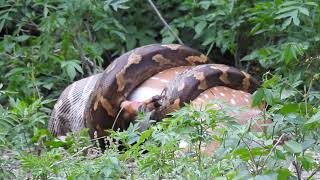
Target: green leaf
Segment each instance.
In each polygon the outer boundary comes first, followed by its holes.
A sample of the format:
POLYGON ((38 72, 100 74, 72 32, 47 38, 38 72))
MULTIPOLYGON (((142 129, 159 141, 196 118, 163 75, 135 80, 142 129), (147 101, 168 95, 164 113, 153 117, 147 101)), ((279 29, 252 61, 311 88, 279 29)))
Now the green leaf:
POLYGON ((147 130, 142 133, 138 142, 139 144, 142 143, 148 138, 152 135, 153 131, 153 129, 149 129, 147 130))
POLYGON ((296 6, 287 6, 289 7, 284 7, 280 8, 280 10, 276 12, 276 14, 280 14, 292 12, 300 7, 296 6))
POLYGON ((212 43, 213 41, 214 43, 215 37, 214 36, 210 36, 211 37, 207 37, 205 40, 202 44, 202 45, 206 46, 212 43))
POLYGON ((304 46, 302 44, 294 42, 290 43, 287 43, 285 48, 282 54, 282 61, 283 59, 285 63, 288 64, 293 60, 297 60, 298 59, 298 55, 303 55, 304 51, 304 46))
POLYGON ((303 7, 298 7, 300 13, 305 14, 307 16, 309 16, 309 10, 307 8, 303 7))
POLYGON ((300 21, 297 15, 296 15, 292 17, 293 23, 297 26, 301 25, 300 24, 300 21))
POLYGON ((128 36, 126 36, 126 44, 127 50, 129 50, 133 49, 136 45, 137 42, 135 37, 134 37, 130 35, 128 36))
POLYGON ((27 35, 20 35, 22 36, 18 36, 14 38, 16 42, 21 42, 25 41, 31 37, 27 35))
POLYGON ((287 89, 285 88, 281 90, 280 95, 280 99, 283 100, 284 100, 297 94, 297 91, 293 89, 287 89))
POLYGON ((175 40, 176 39, 172 36, 167 36, 162 39, 162 43, 166 44, 167 43, 173 43, 175 40))
POLYGON ((266 102, 270 105, 274 104, 273 103, 273 95, 271 90, 269 89, 264 89, 264 98, 266 102))
POLYGON ((294 52, 292 49, 292 45, 289 43, 284 50, 283 54, 282 55, 282 59, 284 60, 285 64, 289 64, 292 59, 294 59, 295 54, 294 56, 293 52, 294 52))
POLYGON ((259 30, 261 29, 262 24, 260 23, 258 23, 251 29, 250 34, 254 34, 259 30))
POLYGON ((79 60, 68 60, 70 61, 65 61, 61 63, 61 67, 65 69, 66 72, 70 79, 70 80, 74 80, 75 77, 77 73, 77 71, 81 73, 82 75, 83 73, 83 71, 80 65, 79 66, 80 62, 79 60))
POLYGON ((319 5, 315 2, 306 2, 303 4, 313 6, 317 7, 319 5))
POLYGON ((288 115, 290 113, 299 113, 301 106, 300 104, 296 103, 290 103, 292 104, 288 104, 282 105, 284 106, 280 109, 280 113, 284 115, 288 115))
POLYGON ((279 15, 274 18, 275 19, 281 19, 290 17, 293 18, 298 16, 298 10, 294 10, 294 11, 287 12, 279 15))
POLYGON ((44 6, 43 16, 46 17, 47 17, 49 11, 47 5, 44 6))
POLYGON ((255 51, 250 54, 245 56, 240 60, 243 61, 248 61, 257 60, 259 56, 257 52, 255 51))
POLYGON ((0 23, 0 31, 1 33, 3 28, 5 24, 5 22, 7 20, 4 19, 2 19, 0 23))
POLYGON ((282 29, 283 30, 287 28, 291 23, 292 22, 292 18, 289 18, 285 20, 281 27, 282 29))
POLYGON ((195 27, 195 31, 197 35, 200 35, 205 27, 207 26, 207 22, 205 21, 200 21, 195 27))
POLYGON ((274 173, 272 174, 258 175, 254 177, 254 180, 272 180, 277 179, 277 174, 274 173))
POLYGON ((250 149, 250 152, 249 149, 245 148, 240 148, 234 151, 233 153, 234 155, 238 155, 241 159, 246 161, 250 160, 250 154, 254 156, 268 155, 268 151, 264 148, 257 147, 255 148, 250 149))
POLYGON ((62 18, 57 18, 57 21, 60 26, 64 26, 66 21, 66 19, 61 17, 62 18))
POLYGON ((282 7, 288 6, 299 5, 299 1, 285 1, 282 3, 282 7))
POLYGON ((272 76, 272 78, 265 81, 262 85, 262 87, 267 88, 271 88, 275 86, 275 85, 279 83, 281 77, 277 75, 273 75, 275 76, 272 76))
POLYGON ((228 180, 228 178, 226 177, 215 177, 215 180, 228 180))
POLYGON ((114 11, 118 11, 118 9, 128 9, 129 7, 130 6, 126 6, 125 3, 126 3, 130 0, 109 0, 105 1, 106 4, 104 8, 106 10, 110 9, 107 7, 110 6, 111 6, 114 11))
POLYGON ((209 1, 201 1, 199 4, 203 9, 208 10, 209 6, 210 8, 211 2, 209 1))
POLYGON ((283 151, 277 149, 276 148, 275 153, 276 158, 283 160, 287 159, 286 158, 286 156, 283 151))
POLYGON ((319 111, 311 117, 306 123, 305 121, 305 124, 309 124, 313 123, 318 122, 320 121, 320 111, 319 111))
POLYGON ((124 33, 117 31, 110 31, 115 34, 119 37, 124 41, 126 41, 126 38, 124 33))
POLYGON ((285 142, 285 146, 288 150, 289 151, 292 153, 301 153, 303 151, 302 144, 299 143, 295 141, 292 140, 290 141, 285 142))
POLYGON ((262 101, 264 97, 264 89, 260 88, 253 94, 252 106, 254 107, 259 105, 264 101, 262 101))
POLYGON ((313 157, 305 156, 301 156, 303 157, 299 157, 299 159, 301 162, 303 168, 308 171, 312 170, 314 162, 314 158, 313 157))
POLYGON ((291 175, 291 171, 285 168, 281 168, 277 170, 278 176, 277 175, 277 180, 287 180, 291 175))
POLYGON ((303 150, 306 150, 311 147, 315 145, 316 141, 316 140, 311 138, 307 138, 307 140, 306 138, 302 144, 303 150))
POLYGON ((46 83, 48 84, 44 84, 43 87, 49 90, 51 90, 54 85, 54 83, 46 83))

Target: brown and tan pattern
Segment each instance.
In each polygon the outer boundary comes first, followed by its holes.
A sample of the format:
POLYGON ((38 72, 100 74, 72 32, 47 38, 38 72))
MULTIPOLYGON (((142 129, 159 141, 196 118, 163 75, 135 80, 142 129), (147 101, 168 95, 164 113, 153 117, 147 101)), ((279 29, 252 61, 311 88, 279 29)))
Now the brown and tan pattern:
POLYGON ((194 67, 181 73, 174 77, 167 86, 164 91, 165 92, 162 97, 159 101, 160 107, 156 109, 153 115, 153 119, 160 120, 165 117, 168 112, 172 112, 173 108, 177 108, 181 107, 185 103, 189 103, 197 97, 203 92, 207 89, 218 86, 223 86, 228 87, 232 89, 239 90, 250 93, 254 92, 259 86, 259 83, 253 78, 247 74, 235 68, 224 65, 218 64, 207 64, 194 67), (181 84, 185 84, 182 89, 181 84), (176 103, 179 102, 179 105, 176 103))
POLYGON ((49 123, 48 128, 51 133, 56 136, 61 136, 65 135, 70 132, 75 132, 80 130, 84 128, 85 126, 83 114, 86 105, 90 95, 94 88, 95 83, 100 79, 102 74, 97 74, 77 81, 70 85, 63 91, 53 109, 49 123))
MULTIPOLYGON (((120 110, 120 106, 123 101, 125 101, 134 88, 158 72, 174 67, 196 65, 206 63, 207 57, 195 50, 185 46, 179 45, 162 45, 154 44, 135 49, 121 56, 112 62, 109 66, 114 68, 107 68, 107 72, 104 72, 94 88, 98 91, 93 91, 90 96, 84 112, 85 118, 85 126, 90 129, 90 135, 93 136, 94 132, 97 132, 98 136, 102 136, 106 135, 104 130, 112 127, 117 114, 120 110), (102 131, 96 128, 99 126, 102 131)), ((126 129, 129 125, 130 121, 126 119, 121 119, 121 115, 115 125, 115 129, 126 129)))
MULTIPOLYGON (((174 44, 158 45, 160 44, 154 44, 135 49, 121 56, 108 66, 102 74, 95 75, 75 82, 65 89, 59 98, 53 110, 49 123, 49 129, 52 134, 60 136, 70 132, 77 131, 85 127, 89 127, 92 136, 94 131, 98 131, 98 136, 105 135, 104 130, 110 128, 119 110, 120 105, 127 97, 135 87, 156 73, 169 68, 175 67, 195 65, 205 63, 207 59, 204 55, 195 50, 185 46, 174 44)), ((123 121, 118 121, 122 123, 117 124, 116 128, 126 128, 128 124, 123 121)))
POLYGON ((185 103, 188 103, 193 100, 206 90, 213 87, 222 86, 251 93, 256 90, 258 86, 258 82, 248 74, 234 68, 225 65, 217 64, 211 64, 199 65, 207 62, 207 57, 195 50, 185 46, 173 44, 163 45, 154 44, 135 49, 121 56, 113 61, 106 69, 103 73, 86 78, 76 82, 67 87, 61 95, 54 108, 49 124, 49 129, 52 134, 57 135, 64 135, 69 132, 77 131, 85 127, 89 128, 91 137, 96 133, 98 137, 106 135, 105 129, 111 129, 121 108, 125 111, 120 115, 115 124, 115 129, 126 129, 132 121, 134 117, 134 109, 145 109, 148 111, 153 111, 153 117, 158 120, 162 119, 166 114, 178 109, 185 103), (138 101, 131 103, 131 99, 137 97, 132 91, 142 83, 152 90, 156 90, 158 94, 152 94, 146 99, 140 98, 140 102, 138 101))
MULTIPOLYGON (((154 96, 159 95, 161 94, 163 90, 172 79, 174 76, 184 71, 193 67, 194 66, 178 66, 180 67, 175 67, 167 69, 156 74, 142 83, 137 87, 134 90, 128 97, 127 100, 132 101, 137 101, 141 102, 146 101, 150 99, 154 96)), ((183 85, 182 83, 181 87, 181 89, 183 85)))

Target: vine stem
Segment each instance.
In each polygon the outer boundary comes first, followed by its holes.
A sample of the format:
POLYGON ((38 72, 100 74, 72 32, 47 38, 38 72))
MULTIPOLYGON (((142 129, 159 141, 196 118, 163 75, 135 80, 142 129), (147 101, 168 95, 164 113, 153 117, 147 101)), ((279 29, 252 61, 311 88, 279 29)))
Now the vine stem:
POLYGON ((152 0, 148 0, 149 3, 160 19, 161 21, 169 31, 171 34, 171 35, 175 37, 175 39, 180 43, 178 44, 184 45, 184 43, 183 42, 173 30, 165 20, 155 5, 152 0))
POLYGON ((301 173, 301 167, 298 162, 297 159, 296 155, 294 158, 296 159, 291 163, 294 165, 298 178, 297 176, 298 180, 301 180, 302 179, 301 176, 302 171, 301 173))
POLYGON ((251 160, 253 164, 252 165, 254 169, 254 172, 257 173, 259 168, 258 165, 255 160, 253 154, 249 145, 243 138, 244 138, 244 135, 240 135, 242 136, 238 136, 240 137, 240 141, 242 140, 246 147, 247 147, 249 154, 251 160))
POLYGON ((312 178, 319 170, 320 172, 320 166, 318 166, 311 174, 307 179, 308 180, 312 178))
POLYGON ((262 162, 261 166, 260 171, 260 173, 266 164, 269 158, 272 154, 272 153, 275 149, 281 142, 283 138, 285 135, 286 134, 282 134, 278 140, 277 141, 275 145, 274 143, 274 145, 267 156, 264 162, 262 162))
POLYGON ((57 165, 65 162, 68 161, 73 158, 77 156, 88 149, 94 146, 92 145, 88 145, 90 146, 87 146, 83 148, 79 151, 74 154, 68 158, 61 161, 55 163, 54 165, 57 165))
POLYGON ((117 121, 120 115, 124 108, 122 106, 118 113, 116 117, 112 126, 112 130, 116 130, 114 129, 116 122, 117 124, 117 121))

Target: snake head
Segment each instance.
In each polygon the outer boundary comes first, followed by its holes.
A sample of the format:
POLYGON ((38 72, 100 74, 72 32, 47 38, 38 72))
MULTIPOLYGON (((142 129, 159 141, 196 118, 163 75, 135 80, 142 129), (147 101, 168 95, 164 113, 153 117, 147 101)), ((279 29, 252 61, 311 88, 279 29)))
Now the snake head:
POLYGON ((161 104, 163 97, 159 95, 156 95, 149 99, 141 102, 137 101, 127 101, 127 100, 122 102, 121 105, 122 110, 121 115, 121 119, 124 119, 129 122, 133 122, 139 112, 141 112, 148 113, 151 118, 155 116, 154 115, 161 106, 161 104))
POLYGON ((138 110, 139 108, 142 104, 142 102, 136 101, 123 101, 120 106, 122 110, 121 115, 122 118, 120 119, 125 119, 131 122, 134 120, 137 115, 138 110))
POLYGON ((121 105, 122 111, 126 113, 133 114, 137 115, 137 112, 150 112, 160 107, 161 105, 160 100, 161 102, 161 96, 157 95, 149 99, 142 102, 138 101, 127 101, 127 100, 122 102, 121 105))
POLYGON ((156 95, 149 99, 142 102, 143 103, 139 106, 138 111, 141 112, 151 112, 155 110, 161 106, 161 104, 162 96, 156 95))
POLYGON ((139 130, 142 132, 149 128, 151 124, 150 123, 150 119, 152 119, 151 117, 154 115, 155 111, 156 108, 160 106, 159 105, 158 101, 160 100, 160 96, 155 96, 157 97, 150 98, 149 100, 141 102, 137 101, 123 101, 121 104, 121 110, 122 108, 120 119, 124 121, 126 121, 126 123, 134 122, 137 117, 138 113, 139 112, 143 112, 145 115, 146 119, 143 121, 139 121, 139 130), (147 118, 147 122, 146 120, 147 118))

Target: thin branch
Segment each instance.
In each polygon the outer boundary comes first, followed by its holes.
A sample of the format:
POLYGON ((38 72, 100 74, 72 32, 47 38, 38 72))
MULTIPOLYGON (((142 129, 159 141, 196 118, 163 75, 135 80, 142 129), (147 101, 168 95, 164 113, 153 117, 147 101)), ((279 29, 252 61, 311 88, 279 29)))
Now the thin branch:
POLYGON ((240 68, 238 69, 242 69, 242 64, 240 60, 240 51, 239 42, 241 41, 240 39, 240 35, 241 34, 237 33, 236 42, 237 40, 235 51, 234 57, 235 63, 235 67, 240 68))
POLYGON ((84 21, 84 23, 86 30, 88 34, 88 38, 90 42, 93 42, 94 40, 94 38, 90 29, 90 25, 88 21, 84 21))
POLYGON ((85 147, 71 156, 68 158, 58 162, 53 165, 57 165, 65 162, 77 156, 88 149, 94 146, 92 145, 88 145, 90 146, 85 147))
POLYGON ((35 89, 39 99, 41 98, 40 92, 38 86, 37 86, 35 77, 34 72, 34 67, 32 63, 32 69, 31 74, 32 82, 34 89, 35 89))
POLYGON ((249 62, 247 62, 245 70, 247 73, 249 71, 251 64, 250 60, 249 62))
POLYGON ((256 143, 262 147, 265 147, 265 144, 261 144, 261 143, 253 139, 250 139, 246 137, 243 137, 246 139, 250 141, 250 140, 256 143))
MULTIPOLYGON (((85 51, 84 53, 82 43, 77 41, 77 39, 76 40, 75 38, 74 45, 78 50, 80 55, 80 59, 82 64, 86 70, 89 75, 92 75, 93 74, 93 70, 95 67, 95 63, 91 61, 87 56, 86 58, 85 51)), ((79 33, 77 34, 78 38, 80 36, 79 33)))
POLYGON ((125 107, 121 107, 121 108, 118 113, 112 126, 113 131, 115 126, 115 125, 120 115, 124 108, 125 107))
POLYGON ((294 159, 293 164, 295 168, 298 178, 298 180, 301 180, 301 167, 298 163, 297 161, 297 157, 295 155, 295 161, 294 159))
POLYGON ((208 56, 212 50, 213 46, 215 43, 216 42, 212 42, 206 54, 206 56, 208 56))
POLYGON ((307 179, 308 180, 312 178, 319 170, 320 172, 320 166, 318 166, 311 174, 307 179))
POLYGON ((172 29, 169 25, 165 20, 155 5, 152 0, 148 0, 149 3, 160 19, 163 24, 164 24, 167 29, 168 27, 168 29, 172 36, 176 37, 174 38, 180 43, 178 44, 184 45, 184 43, 182 41, 172 29))
POLYGON ((283 138, 285 135, 286 134, 282 134, 279 139, 278 139, 276 143, 272 148, 267 156, 265 160, 262 164, 260 169, 261 171, 267 162, 272 153, 277 146, 281 143, 283 138))
POLYGON ((101 139, 107 138, 109 136, 103 136, 95 138, 88 140, 91 141, 95 141, 101 139))
POLYGON ((249 152, 249 155, 255 169, 256 170, 254 170, 256 174, 258 171, 258 165, 255 160, 252 154, 252 153, 251 149, 249 145, 243 138, 243 136, 239 136, 242 141, 243 141, 247 148, 249 152))
POLYGON ((306 88, 308 87, 304 86, 305 87, 305 92, 304 96, 305 106, 306 115, 309 116, 308 109, 308 105, 307 107, 308 103, 308 100, 311 88, 313 83, 313 79, 312 78, 309 84, 308 90, 306 90, 306 88))

